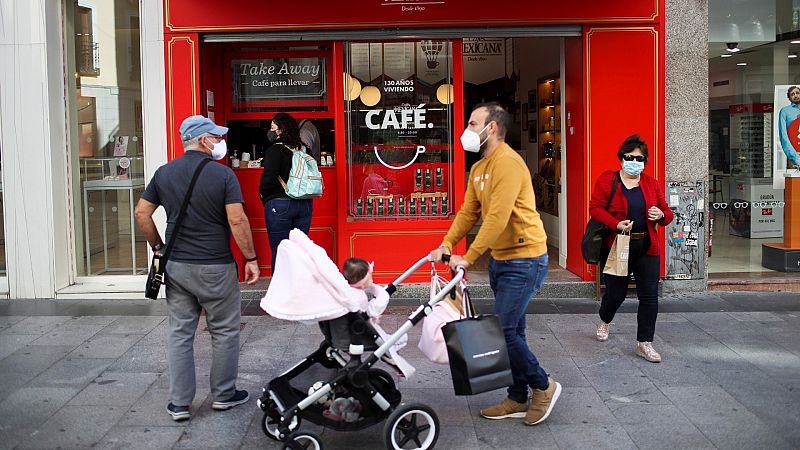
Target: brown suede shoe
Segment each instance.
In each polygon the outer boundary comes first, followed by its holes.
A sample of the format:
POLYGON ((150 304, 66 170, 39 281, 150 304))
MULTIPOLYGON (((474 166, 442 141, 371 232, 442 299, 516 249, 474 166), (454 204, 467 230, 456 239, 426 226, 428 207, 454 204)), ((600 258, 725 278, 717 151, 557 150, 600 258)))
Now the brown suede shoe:
POLYGON ((548 377, 549 385, 546 390, 532 389, 533 395, 524 420, 525 425, 536 425, 542 422, 548 417, 561 393, 562 388, 560 384, 552 379, 552 377, 548 377))
POLYGON ((526 412, 528 409, 528 403, 519 403, 508 398, 505 398, 500 404, 486 408, 480 411, 481 415, 485 418, 495 420, 509 418, 522 418, 526 416, 526 412))

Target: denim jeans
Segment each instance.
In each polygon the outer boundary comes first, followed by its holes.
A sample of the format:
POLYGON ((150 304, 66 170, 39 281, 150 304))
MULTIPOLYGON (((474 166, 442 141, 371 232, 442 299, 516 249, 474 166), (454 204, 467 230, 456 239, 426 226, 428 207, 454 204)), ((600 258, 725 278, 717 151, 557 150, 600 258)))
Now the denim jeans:
POLYGON ((274 198, 265 202, 265 219, 271 253, 272 272, 275 272, 275 263, 278 246, 282 240, 289 238, 289 232, 296 227, 308 235, 312 217, 312 212, 313 200, 309 199, 274 198))
MULTIPOLYGON (((637 342, 652 342, 654 337, 656 323, 658 312, 658 289, 660 277, 660 257, 647 255, 645 250, 650 247, 649 238, 645 240, 632 240, 630 245, 629 258, 629 273, 634 274, 639 302, 637 313, 637 342)), ((611 323, 618 309, 626 298, 630 276, 616 276, 603 274, 606 286, 606 290, 602 298, 599 313, 601 320, 606 323, 611 323)))
POLYGON ((490 258, 489 265, 490 284, 495 296, 494 313, 500 317, 508 350, 513 380, 513 385, 508 388, 508 397, 519 403, 526 403, 528 396, 528 388, 546 389, 548 385, 548 376, 528 346, 526 338, 526 323, 525 312, 530 300, 541 287, 548 272, 548 256, 546 253, 540 257, 500 261, 490 258))

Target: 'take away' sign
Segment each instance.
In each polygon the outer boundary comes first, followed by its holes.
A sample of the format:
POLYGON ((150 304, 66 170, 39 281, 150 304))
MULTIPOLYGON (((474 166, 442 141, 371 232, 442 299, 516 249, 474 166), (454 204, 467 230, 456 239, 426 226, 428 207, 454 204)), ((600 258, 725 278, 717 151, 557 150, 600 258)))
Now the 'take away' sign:
POLYGON ((327 89, 326 68, 326 60, 322 57, 307 57, 303 58, 245 59, 231 60, 233 98, 234 102, 243 102, 288 99, 318 99, 324 97, 327 89))

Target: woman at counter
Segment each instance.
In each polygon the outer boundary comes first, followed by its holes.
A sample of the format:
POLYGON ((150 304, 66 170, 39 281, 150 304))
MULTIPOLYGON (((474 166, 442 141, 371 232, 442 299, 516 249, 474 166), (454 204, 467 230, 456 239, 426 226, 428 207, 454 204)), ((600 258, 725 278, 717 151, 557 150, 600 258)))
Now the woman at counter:
POLYGON ((273 117, 268 135, 268 139, 273 143, 266 151, 262 162, 264 169, 260 181, 259 192, 261 199, 264 203, 265 217, 269 243, 272 255, 272 270, 274 274, 277 248, 281 240, 288 239, 290 230, 297 228, 308 234, 310 227, 312 215, 312 199, 293 199, 288 196, 278 177, 284 182, 288 180, 291 168, 293 151, 307 151, 300 138, 299 128, 297 122, 291 115, 284 113, 278 113, 273 117))

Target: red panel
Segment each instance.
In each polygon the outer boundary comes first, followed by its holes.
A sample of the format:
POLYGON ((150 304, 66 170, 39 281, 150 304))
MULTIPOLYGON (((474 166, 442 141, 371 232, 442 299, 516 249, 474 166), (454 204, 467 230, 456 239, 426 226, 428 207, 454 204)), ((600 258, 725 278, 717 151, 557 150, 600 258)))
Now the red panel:
MULTIPOLYGON (((357 231, 348 232, 342 239, 348 244, 350 255, 376 262, 375 271, 375 281, 382 283, 391 282, 406 270, 414 263, 426 255, 440 244, 449 226, 450 221, 433 221, 429 223, 423 222, 393 222, 382 224, 365 224, 357 231)), ((430 273, 429 268, 423 268, 406 282, 418 282, 428 280, 430 273)))
POLYGON ((479 0, 352 0, 345 3, 322 0, 306 0, 300 8, 295 2, 254 0, 230 0, 222 7, 218 0, 165 0, 165 27, 167 32, 186 31, 202 32, 265 29, 295 30, 344 28, 399 27, 474 26, 537 24, 603 22, 653 22, 664 12, 661 0, 617 0, 609 2, 599 2, 595 0, 572 0, 568 2, 503 0, 489 4, 479 0))
POLYGON ((182 122, 186 117, 200 113, 199 44, 197 34, 188 34, 186 35, 171 35, 165 36, 166 92, 168 151, 168 159, 172 160, 183 154, 183 148, 178 130, 182 122))
MULTIPOLYGON (((586 160, 589 164, 586 176, 584 208, 586 208, 590 192, 597 177, 605 170, 620 168, 616 152, 623 140, 631 134, 639 134, 648 144, 650 159, 645 171, 648 175, 656 177, 663 183, 664 165, 664 118, 663 43, 658 26, 620 28, 600 27, 589 28, 584 36, 586 77, 586 160), (633 62, 630 55, 638 55, 633 62)), ((590 276, 587 267, 583 272, 585 279, 590 276)))
POLYGON ((585 276, 585 267, 580 250, 580 243, 584 230, 584 225, 588 219, 588 213, 586 191, 584 187, 586 169, 584 131, 584 110, 585 102, 583 84, 584 79, 583 56, 583 43, 580 37, 565 38, 565 103, 567 119, 567 128, 561 132, 566 142, 566 157, 569 162, 566 167, 567 218, 567 269, 572 272, 581 276, 585 276))

